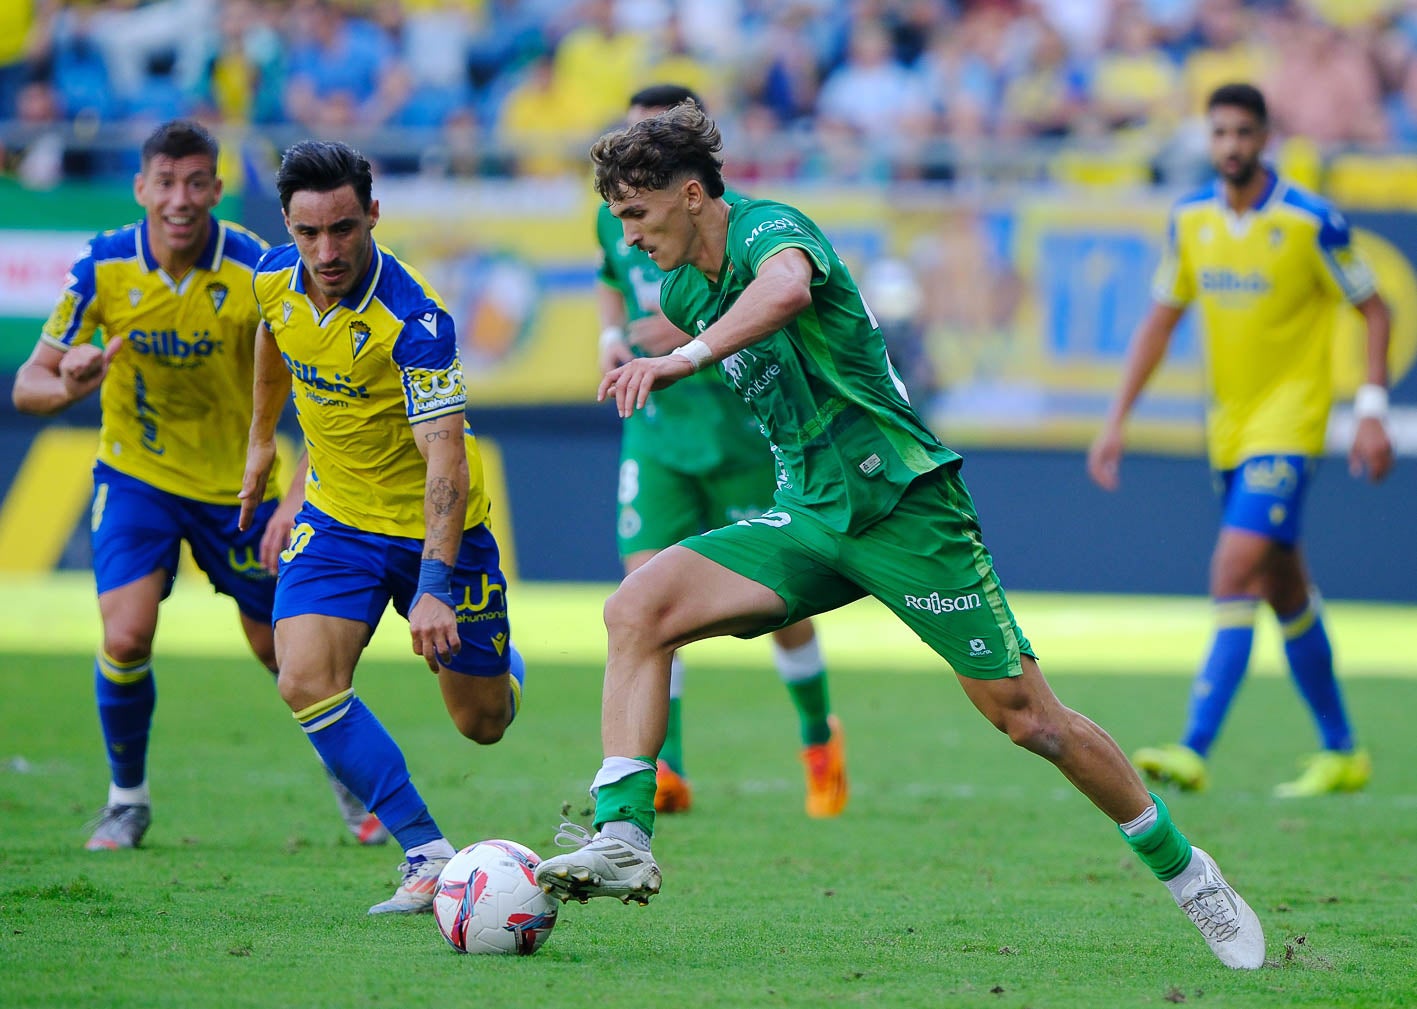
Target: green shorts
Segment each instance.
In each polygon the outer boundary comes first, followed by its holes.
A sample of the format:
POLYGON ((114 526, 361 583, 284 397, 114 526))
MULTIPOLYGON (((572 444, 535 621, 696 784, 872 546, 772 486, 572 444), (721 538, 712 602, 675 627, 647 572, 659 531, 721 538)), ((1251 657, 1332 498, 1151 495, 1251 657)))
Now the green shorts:
POLYGON ((760 517, 687 539, 679 544, 774 591, 786 602, 787 614, 781 622, 742 636, 755 636, 870 595, 884 603, 960 675, 978 679, 996 679, 1021 674, 1021 655, 1036 657, 1029 642, 1020 632, 982 541, 978 518, 957 466, 945 466, 917 479, 888 516, 854 537, 830 530, 808 510, 777 505, 760 517))
POLYGON ((650 457, 622 453, 617 496, 617 538, 620 558, 643 551, 659 551, 702 532, 759 516, 772 507, 776 483, 775 462, 765 443, 758 459, 748 465, 724 466, 702 474, 680 472, 650 457))

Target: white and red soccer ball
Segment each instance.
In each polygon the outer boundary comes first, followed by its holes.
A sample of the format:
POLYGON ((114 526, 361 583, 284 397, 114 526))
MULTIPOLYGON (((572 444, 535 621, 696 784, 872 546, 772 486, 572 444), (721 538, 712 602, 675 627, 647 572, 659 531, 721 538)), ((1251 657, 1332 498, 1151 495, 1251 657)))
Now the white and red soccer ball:
POLYGON ((534 880, 534 871, 541 858, 531 849, 510 840, 495 839, 481 841, 463 848, 444 867, 439 877, 434 903, 434 914, 443 937, 453 949, 461 953, 531 955, 543 944, 556 923, 558 908, 556 902, 541 890, 534 880))

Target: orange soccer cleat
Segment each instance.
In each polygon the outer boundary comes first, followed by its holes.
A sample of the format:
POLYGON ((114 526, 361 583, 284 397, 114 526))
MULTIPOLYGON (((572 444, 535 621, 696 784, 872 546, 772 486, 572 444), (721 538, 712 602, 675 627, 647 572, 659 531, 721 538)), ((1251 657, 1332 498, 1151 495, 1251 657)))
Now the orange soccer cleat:
POLYGON ((827 742, 806 746, 802 752, 802 760, 805 766, 807 783, 805 806, 806 814, 814 818, 832 818, 840 815, 846 806, 849 794, 845 763, 843 731, 839 719, 834 714, 827 719, 832 733, 827 742))
POLYGON ((657 761, 656 778, 656 790, 654 806, 657 813, 680 813, 690 811, 692 798, 691 789, 687 779, 670 767, 663 759, 657 761))

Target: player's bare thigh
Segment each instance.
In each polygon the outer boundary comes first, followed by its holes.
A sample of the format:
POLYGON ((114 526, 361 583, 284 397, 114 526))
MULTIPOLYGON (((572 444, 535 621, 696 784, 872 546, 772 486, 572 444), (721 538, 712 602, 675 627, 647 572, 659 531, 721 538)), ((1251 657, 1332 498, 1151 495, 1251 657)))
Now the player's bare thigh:
POLYGON ((280 619, 275 625, 275 652, 280 671, 278 682, 281 696, 292 710, 297 712, 350 688, 356 663, 371 635, 371 628, 362 621, 315 614, 303 614, 280 619))
POLYGON ((500 740, 512 716, 510 688, 510 672, 494 676, 475 676, 441 667, 437 675, 445 706, 454 724, 462 735, 480 744, 489 745, 500 740))
POLYGON ((115 661, 122 663, 133 662, 147 658, 151 653, 158 619, 159 605, 168 576, 165 570, 159 569, 129 583, 102 593, 98 597, 104 633, 103 647, 106 654, 115 661))
POLYGON ((1286 547, 1267 537, 1251 531, 1226 527, 1221 529, 1211 561, 1210 593, 1213 598, 1225 598, 1238 596, 1257 596, 1265 598, 1278 612, 1291 612, 1303 607, 1308 593, 1308 580, 1299 546, 1286 547))
POLYGON ((784 619, 787 606, 775 591, 677 544, 660 552, 628 576, 605 604, 605 619, 610 635, 612 652, 616 647, 674 648, 706 637, 749 632, 784 619))

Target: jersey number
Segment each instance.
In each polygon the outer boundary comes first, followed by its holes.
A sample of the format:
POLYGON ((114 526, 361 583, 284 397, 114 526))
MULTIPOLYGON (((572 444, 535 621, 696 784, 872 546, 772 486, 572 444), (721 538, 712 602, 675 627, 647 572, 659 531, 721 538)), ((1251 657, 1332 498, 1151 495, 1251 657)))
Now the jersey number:
POLYGON ((293 527, 291 532, 288 547, 280 554, 281 560, 288 563, 292 561, 306 548, 313 537, 314 533, 313 527, 308 523, 302 522, 293 527))

